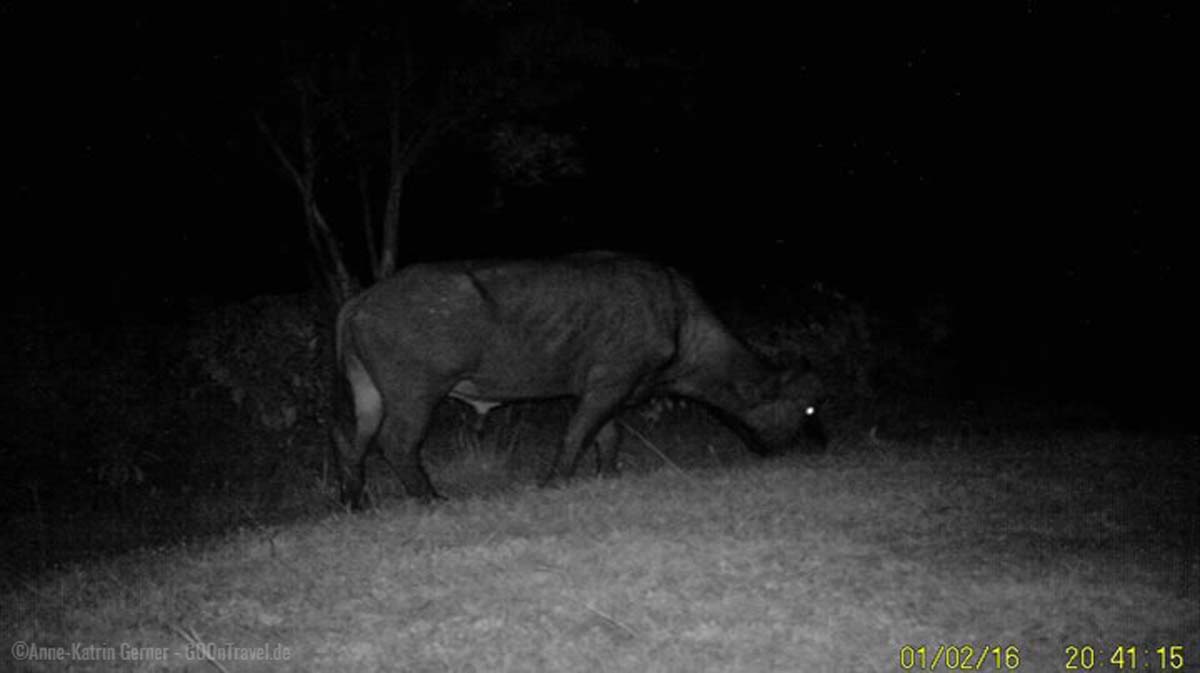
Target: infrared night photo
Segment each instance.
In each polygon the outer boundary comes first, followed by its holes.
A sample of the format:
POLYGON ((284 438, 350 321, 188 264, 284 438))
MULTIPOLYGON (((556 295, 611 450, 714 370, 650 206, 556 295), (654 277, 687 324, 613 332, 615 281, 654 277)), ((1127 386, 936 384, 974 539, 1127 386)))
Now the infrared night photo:
POLYGON ((186 5, 141 1, 73 6, 21 3, 0 6, 0 42, 6 77, 4 300, 0 323, 0 671, 767 671, 1200 671, 1200 273, 1190 151, 1193 30, 1176 2, 807 3, 763 7, 656 0, 326 0, 186 5))

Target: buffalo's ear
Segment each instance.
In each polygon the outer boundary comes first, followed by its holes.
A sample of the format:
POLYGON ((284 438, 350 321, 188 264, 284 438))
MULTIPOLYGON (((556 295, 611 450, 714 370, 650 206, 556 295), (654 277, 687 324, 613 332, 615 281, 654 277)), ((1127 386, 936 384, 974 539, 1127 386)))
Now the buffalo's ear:
MULTIPOLYGON (((761 384, 739 380, 733 383, 734 393, 741 399, 753 404, 756 404, 764 398, 770 391, 765 389, 761 384)), ((774 381, 771 381, 770 387, 774 388, 774 381)))
POLYGON ((800 380, 814 374, 814 368, 811 362, 807 357, 800 355, 788 359, 780 372, 779 381, 785 389, 800 380))
POLYGON ((809 404, 816 404, 823 398, 824 394, 820 379, 809 362, 805 359, 797 361, 797 366, 791 367, 782 371, 779 377, 781 388, 780 393, 789 397, 804 400, 809 404))

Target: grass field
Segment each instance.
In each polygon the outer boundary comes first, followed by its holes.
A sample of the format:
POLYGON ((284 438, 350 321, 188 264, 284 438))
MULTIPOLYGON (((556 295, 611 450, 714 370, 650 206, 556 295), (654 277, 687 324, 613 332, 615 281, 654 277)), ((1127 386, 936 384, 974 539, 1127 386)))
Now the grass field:
POLYGON ((897 443, 842 439, 828 453, 704 469, 663 469, 543 490, 524 487, 425 507, 391 498, 361 516, 338 513, 299 522, 245 528, 219 538, 114 556, 7 583, 0 598, 1 670, 377 671, 816 671, 987 670, 1116 670, 1114 651, 1139 670, 1200 670, 1200 449, 1194 437, 1172 440, 1104 433, 897 443), (41 661, 19 660, 22 644, 37 646, 41 661), (132 661, 133 653, 162 660, 132 661))

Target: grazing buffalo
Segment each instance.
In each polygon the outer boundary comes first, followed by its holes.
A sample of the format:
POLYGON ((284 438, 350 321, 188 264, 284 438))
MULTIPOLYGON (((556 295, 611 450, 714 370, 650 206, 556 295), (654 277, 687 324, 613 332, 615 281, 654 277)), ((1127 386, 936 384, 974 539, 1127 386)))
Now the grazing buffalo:
POLYGON ((695 399, 712 409, 758 454, 769 455, 794 445, 821 395, 819 382, 810 371, 771 369, 724 328, 685 278, 672 269, 617 253, 593 252, 540 261, 469 261, 412 265, 345 303, 337 320, 337 353, 353 394, 357 430, 352 444, 343 440, 343 501, 360 507, 365 478, 365 460, 372 438, 395 463, 408 495, 424 499, 438 497, 420 461, 420 446, 436 402, 448 396, 467 402, 482 412, 507 401, 569 397, 579 401, 544 482, 573 475, 586 449, 596 441, 601 472, 616 472, 619 437, 615 414, 658 393, 695 399))

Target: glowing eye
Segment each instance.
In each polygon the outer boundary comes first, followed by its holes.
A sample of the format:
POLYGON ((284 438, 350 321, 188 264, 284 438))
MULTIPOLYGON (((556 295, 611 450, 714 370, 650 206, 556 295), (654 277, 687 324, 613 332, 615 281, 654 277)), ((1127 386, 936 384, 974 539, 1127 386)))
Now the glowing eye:
POLYGON ((813 406, 809 406, 805 408, 805 415, 807 416, 811 416, 815 415, 817 409, 813 406))

